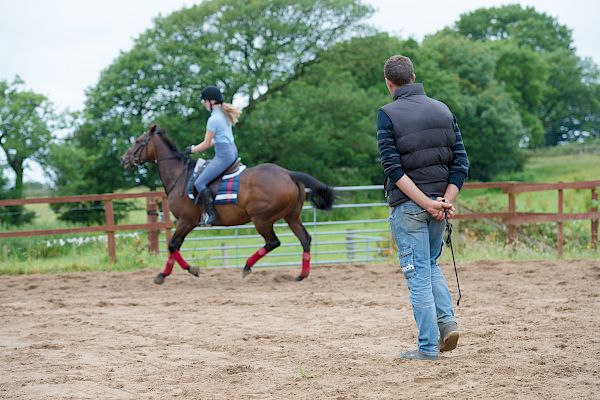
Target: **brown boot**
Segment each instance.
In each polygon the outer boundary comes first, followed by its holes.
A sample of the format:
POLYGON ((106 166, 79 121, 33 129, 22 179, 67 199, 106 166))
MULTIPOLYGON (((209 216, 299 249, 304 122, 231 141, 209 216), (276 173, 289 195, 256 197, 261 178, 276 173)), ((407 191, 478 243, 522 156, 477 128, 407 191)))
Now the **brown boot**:
POLYGON ((457 346, 457 344, 460 334, 457 323, 458 322, 453 321, 445 323, 438 323, 438 327, 440 332, 440 340, 439 342, 440 352, 445 352, 454 350, 457 346))

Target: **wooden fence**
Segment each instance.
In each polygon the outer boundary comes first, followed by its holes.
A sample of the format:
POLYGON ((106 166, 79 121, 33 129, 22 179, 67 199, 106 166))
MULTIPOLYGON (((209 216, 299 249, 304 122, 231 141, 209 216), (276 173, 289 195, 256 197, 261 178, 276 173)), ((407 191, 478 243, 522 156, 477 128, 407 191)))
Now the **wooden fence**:
MULTIPOLYGON (((563 227, 564 221, 591 219, 591 242, 593 249, 597 248, 598 236, 598 221, 600 217, 600 213, 595 203, 598 198, 597 188, 600 187, 600 180, 581 182, 561 183, 530 183, 508 182, 470 183, 465 184, 463 190, 482 189, 500 189, 508 195, 506 211, 479 213, 460 213, 456 215, 456 219, 488 219, 492 218, 501 219, 508 227, 508 243, 512 245, 516 239, 516 226, 521 224, 547 222, 557 222, 557 239, 556 248, 558 255, 562 255, 564 242, 563 227), (558 194, 557 213, 521 212, 516 212, 516 195, 521 193, 556 190, 558 194), (591 190, 592 207, 588 212, 570 213, 564 213, 564 193, 565 189, 591 190)), ((112 262, 116 261, 115 238, 115 231, 138 230, 148 230, 149 244, 149 251, 154 254, 158 253, 158 236, 160 231, 164 230, 165 237, 170 240, 172 225, 168 203, 164 192, 146 192, 127 194, 103 194, 45 198, 5 200, 0 201, 0 207, 18 205, 97 201, 103 201, 105 213, 105 225, 96 226, 43 230, 17 231, 0 231, 0 238, 37 236, 58 235, 73 233, 100 232, 106 232, 109 257, 112 262), (146 198, 147 223, 143 224, 116 225, 114 219, 113 200, 146 198), (158 202, 162 203, 163 221, 158 223, 158 202)))
POLYGON ((0 238, 58 235, 76 233, 106 232, 107 238, 107 245, 109 257, 112 262, 116 262, 116 253, 115 232, 130 230, 148 230, 149 246, 149 251, 154 254, 158 253, 159 242, 158 237, 160 231, 164 229, 165 237, 170 238, 173 225, 170 218, 169 206, 164 192, 143 192, 145 193, 119 194, 101 194, 43 198, 4 200, 0 201, 0 207, 7 206, 35 204, 67 203, 97 201, 102 201, 105 213, 105 224, 100 226, 87 226, 83 227, 42 230, 16 231, 0 231, 0 238), (147 222, 143 224, 131 224, 119 225, 115 224, 113 201, 118 200, 135 199, 138 198, 146 198, 146 206, 147 222), (162 222, 158 222, 158 201, 162 204, 164 218, 162 222))
POLYGON ((507 210, 502 212, 480 213, 465 213, 456 215, 456 219, 479 219, 500 218, 508 227, 508 244, 514 245, 516 237, 516 226, 521 224, 547 222, 557 222, 557 239, 556 248, 558 255, 562 256, 564 243, 563 226, 564 221, 590 219, 591 223, 591 245, 596 250, 598 239, 598 221, 600 217, 600 213, 594 203, 598 200, 597 188, 600 187, 600 179, 595 181, 547 183, 496 182, 484 183, 466 183, 464 189, 500 189, 508 195, 507 210), (539 191, 554 191, 558 192, 557 213, 521 212, 516 212, 516 194, 539 191), (564 213, 564 193, 566 189, 591 190, 591 207, 588 212, 570 213, 564 213))

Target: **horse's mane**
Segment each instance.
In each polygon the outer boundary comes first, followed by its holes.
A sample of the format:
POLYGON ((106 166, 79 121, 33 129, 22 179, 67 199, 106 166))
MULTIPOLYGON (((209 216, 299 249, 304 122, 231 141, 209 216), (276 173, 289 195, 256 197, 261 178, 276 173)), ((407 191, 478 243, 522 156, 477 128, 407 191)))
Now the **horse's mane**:
POLYGON ((158 125, 155 125, 151 127, 151 131, 154 127, 154 131, 157 135, 161 136, 160 137, 170 150, 174 152, 178 155, 184 158, 186 157, 179 151, 179 150, 177 146, 174 142, 168 135, 166 129, 164 129, 158 125))

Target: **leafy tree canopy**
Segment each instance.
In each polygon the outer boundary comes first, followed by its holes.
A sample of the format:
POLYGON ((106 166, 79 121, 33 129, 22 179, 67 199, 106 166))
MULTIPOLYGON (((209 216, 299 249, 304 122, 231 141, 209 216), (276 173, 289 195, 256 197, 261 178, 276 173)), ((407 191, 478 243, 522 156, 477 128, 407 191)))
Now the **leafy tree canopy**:
MULTIPOLYGON (((133 49, 123 54, 103 72, 97 85, 88 92, 84 125, 75 135, 75 140, 94 160, 94 167, 89 177, 98 192, 140 184, 154 188, 158 183, 155 174, 142 169, 138 174, 125 173, 115 161, 151 121, 165 126, 177 143, 198 143, 203 136, 207 116, 198 99, 201 88, 209 84, 217 84, 223 91, 227 99, 239 98, 248 102, 243 114, 250 115, 257 104, 283 89, 305 72, 307 66, 316 61, 325 50, 361 31, 359 21, 371 12, 371 8, 362 4, 357 0, 305 0, 297 3, 284 0, 259 0, 248 2, 233 0, 211 0, 155 20, 155 25, 138 38, 133 49)), ((235 132, 243 136, 244 115, 235 132)))
POLYGON ((456 23, 456 30, 467 38, 492 43, 498 57, 496 76, 504 83, 519 107, 519 111, 528 134, 528 144, 533 147, 543 145, 555 145, 562 141, 568 141, 587 136, 600 136, 600 128, 597 123, 600 113, 600 108, 597 93, 599 84, 597 67, 588 60, 583 60, 576 55, 571 30, 556 19, 531 7, 523 8, 519 5, 508 5, 499 7, 484 8, 462 15, 456 23))
POLYGON ((558 49, 572 49, 572 30, 559 23, 556 18, 537 11, 532 7, 522 7, 517 4, 497 7, 483 8, 462 15, 456 23, 457 31, 471 39, 483 41, 508 40, 513 40, 522 45, 532 48, 537 51, 552 51, 558 49))
POLYGON ((417 79, 425 83, 426 90, 429 95, 446 103, 457 117, 471 165, 469 174, 471 179, 490 180, 498 173, 504 171, 517 171, 523 167, 523 155, 519 145, 527 136, 516 103, 507 91, 496 79, 495 74, 497 58, 492 50, 487 45, 467 39, 450 31, 444 31, 425 38, 420 52, 415 59, 415 70, 417 79))
POLYGON ((574 54, 571 31, 551 16, 517 5, 480 9, 463 15, 454 26, 427 37, 421 44, 387 35, 361 25, 361 20, 373 11, 358 0, 251 1, 211 0, 156 19, 153 27, 138 37, 132 50, 121 54, 101 75, 99 82, 88 91, 82 122, 63 144, 49 148, 57 186, 67 193, 104 192, 141 185, 156 188, 160 183, 151 165, 134 173, 123 171, 118 161, 135 137, 154 121, 166 127, 177 144, 187 145, 201 141, 208 115, 197 98, 202 87, 211 83, 220 86, 227 100, 246 105, 234 131, 240 152, 248 165, 272 161, 290 169, 306 171, 334 185, 380 183, 383 178, 376 147, 375 118, 377 109, 391 100, 383 82, 383 63, 392 54, 403 54, 413 58, 418 82, 423 82, 428 94, 445 102, 458 118, 472 164, 471 178, 488 180, 499 174, 523 168, 522 146, 536 147, 599 134, 600 102, 597 65, 574 54))
POLYGON ((0 81, 0 145, 6 158, 8 165, 13 171, 16 176, 14 189, 16 197, 21 197, 23 177, 24 162, 29 159, 39 160, 43 156, 47 144, 51 138, 50 125, 54 116, 52 107, 45 96, 24 89, 24 83, 18 76, 12 82, 0 81))

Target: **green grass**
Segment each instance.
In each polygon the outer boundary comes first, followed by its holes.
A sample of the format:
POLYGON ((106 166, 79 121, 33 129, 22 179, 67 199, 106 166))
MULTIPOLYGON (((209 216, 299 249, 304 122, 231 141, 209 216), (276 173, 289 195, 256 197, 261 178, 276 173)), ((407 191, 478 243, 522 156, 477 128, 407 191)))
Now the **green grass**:
MULTIPOLYGON (((0 260, 0 275, 15 274, 50 273, 78 272, 89 271, 107 271, 114 272, 131 271, 147 268, 152 268, 158 271, 162 269, 165 263, 166 255, 153 256, 148 253, 145 235, 138 238, 125 238, 117 240, 117 263, 109 263, 105 242, 103 242, 82 248, 70 247, 67 253, 55 257, 20 259, 10 255, 0 260)), ((476 239, 455 232, 453 238, 454 250, 457 263, 459 267, 462 263, 473 262, 484 263, 491 260, 520 261, 553 260, 557 258, 555 251, 547 251, 542 248, 519 243, 513 249, 501 241, 476 239)), ((589 259, 600 260, 600 249, 594 250, 587 246, 570 245, 566 242, 563 260, 578 259, 589 259)), ((263 268, 262 264, 269 262, 280 262, 277 252, 290 251, 285 248, 278 248, 256 264, 255 269, 263 268)), ((394 249, 390 249, 386 246, 381 252, 383 259, 377 263, 391 263, 395 265, 398 261, 394 249)), ((440 263, 447 264, 452 263, 450 249, 445 248, 440 259, 440 263)), ((300 256, 295 257, 296 264, 287 268, 299 269, 301 264, 300 256)), ((246 250, 241 252, 245 260, 254 250, 246 250)), ((203 265, 198 262, 192 262, 192 265, 203 265)))
MULTIPOLYGON (((61 249, 59 253, 38 257, 33 253, 22 255, 18 255, 11 252, 6 253, 6 248, 0 249, 2 256, 0 263, 0 275, 9 274, 56 273, 90 271, 130 271, 143 268, 154 267, 160 267, 164 262, 164 256, 153 256, 148 253, 146 235, 142 234, 139 238, 117 238, 116 243, 117 262, 112 264, 109 260, 106 244, 103 240, 93 243, 79 246, 71 244, 64 246, 55 246, 61 249)), ((41 244, 46 239, 52 240, 57 238, 37 238, 36 243, 41 244)))
POLYGON ((296 380, 301 380, 314 378, 314 376, 312 372, 308 369, 303 367, 299 367, 297 373, 296 380))
MULTIPOLYGON (((600 179, 600 146, 571 145, 545 152, 538 150, 531 153, 524 172, 506 175, 500 178, 509 181, 544 182, 568 182, 596 180, 600 179)), ((493 189, 479 189, 475 190, 464 190, 459 197, 458 204, 482 212, 506 211, 508 207, 508 195, 499 190, 493 189)), ((558 190, 553 190, 523 193, 515 195, 516 208, 517 212, 546 212, 553 213, 558 211, 558 190)), ((565 213, 576 213, 587 212, 592 208, 591 189, 580 190, 570 189, 563 192, 564 200, 563 205, 565 213)), ((589 244, 591 230, 589 221, 576 221, 564 223, 566 243, 575 243, 584 247, 589 244)), ((523 226, 518 229, 523 233, 536 238, 552 247, 556 241, 556 223, 541 223, 523 226)), ((486 233, 486 229, 482 222, 470 222, 465 225, 477 231, 480 235, 486 233)))

